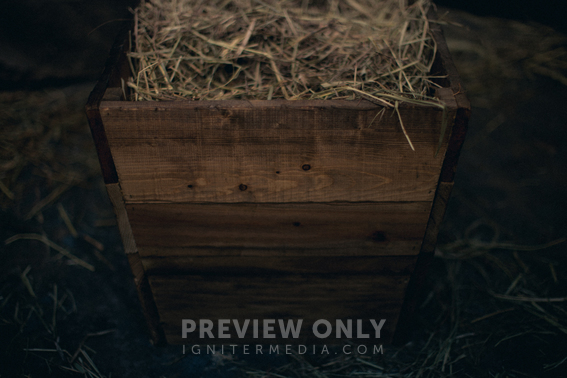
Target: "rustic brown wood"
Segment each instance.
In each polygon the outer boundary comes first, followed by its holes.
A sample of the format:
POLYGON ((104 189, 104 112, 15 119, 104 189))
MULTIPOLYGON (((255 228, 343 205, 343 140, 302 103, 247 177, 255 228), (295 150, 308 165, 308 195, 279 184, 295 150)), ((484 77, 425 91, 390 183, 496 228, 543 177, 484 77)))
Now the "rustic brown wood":
MULTIPOLYGON (((450 142, 449 142, 440 176, 440 182, 453 182, 457 167, 458 160, 468 127, 468 123, 470 116, 470 105, 464 105, 458 109, 452 131, 450 142)), ((458 103, 462 103, 461 95, 455 96, 458 103)), ((468 104, 468 100, 465 102, 468 104)))
POLYGON ((89 124, 95 145, 104 181, 107 184, 118 182, 118 177, 116 169, 104 130, 104 126, 97 108, 89 109, 87 104, 87 111, 86 111, 89 122, 89 124))
POLYGON ((408 240, 410 241, 395 241, 380 243, 371 247, 363 244, 348 244, 344 243, 340 246, 320 248, 292 247, 257 248, 241 247, 182 247, 178 246, 168 247, 164 247, 157 245, 150 245, 138 246, 139 251, 142 256, 152 256, 164 258, 180 256, 290 256, 300 257, 303 256, 385 256, 390 255, 395 256, 418 255, 421 243, 420 241, 408 240))
POLYGON ((113 205, 117 219, 118 228, 123 242, 124 250, 126 254, 137 253, 136 243, 135 242, 127 212, 126 211, 120 186, 118 183, 112 183, 110 184, 106 184, 106 188, 110 199, 113 205))
MULTIPOLYGON (((436 91, 436 97, 446 104, 449 110, 450 109, 456 109, 457 107, 457 103, 454 95, 451 89, 452 88, 437 88, 436 91)), ((454 122, 454 118, 450 118, 449 121, 449 126, 454 122)), ((456 114, 454 111, 451 115, 454 117, 456 114)))
POLYGON ((155 345, 163 345, 166 341, 163 329, 159 323, 159 316, 157 308, 155 304, 149 283, 139 256, 137 253, 132 253, 127 255, 128 259, 133 275, 138 295, 146 320, 147 325, 150 332, 151 338, 155 345))
POLYGON ((126 38, 132 26, 128 24, 121 30, 116 39, 111 50, 103 72, 95 87, 91 93, 87 102, 85 109, 96 148, 103 177, 105 183, 118 183, 118 178, 111 151, 109 147, 104 125, 100 115, 100 104, 104 97, 105 93, 109 87, 122 87, 122 79, 126 80, 128 73, 127 62, 125 52, 127 48, 126 38))
POLYGON ((167 258, 155 257, 141 257, 145 271, 150 275, 212 274, 225 275, 253 276, 259 274, 281 275, 286 274, 348 274, 403 275, 411 275, 417 259, 417 255, 407 256, 375 256, 371 257, 363 256, 290 256, 216 256, 212 257, 194 256, 172 256, 167 258))
POLYGON ((401 311, 399 325, 393 340, 395 344, 401 345, 407 341, 409 337, 413 322, 412 321, 417 306, 420 293, 425 281, 426 275, 430 265, 434 257, 435 247, 440 226, 444 216, 449 198, 453 187, 453 183, 440 182, 436 192, 435 198, 429 218, 426 231, 416 265, 406 292, 404 302, 401 311))
POLYGON ((435 200, 432 207, 428 222, 426 231, 421 248, 421 252, 432 254, 434 251, 439 231, 446 209, 449 198, 454 184, 451 182, 440 182, 436 194, 435 200))
POLYGON ((263 255, 262 249, 273 248, 270 254, 293 255, 339 255, 345 253, 359 255, 378 255, 382 254, 403 255, 417 254, 423 238, 431 204, 427 202, 410 202, 406 203, 354 203, 330 204, 129 204, 127 208, 133 232, 140 254, 144 256, 225 254, 232 255, 243 252, 250 254, 252 249, 257 249, 256 254, 263 255), (216 252, 210 251, 211 247, 218 247, 216 252))
MULTIPOLYGON (((465 89, 462 84, 445 40, 441 26, 437 23, 430 23, 431 31, 437 43, 438 49, 434 67, 432 68, 434 76, 442 76, 442 79, 436 79, 436 81, 447 89, 451 90, 455 100, 457 110, 449 142, 440 176, 440 181, 445 182, 453 182, 457 166, 458 159, 466 134, 468 127, 468 122, 471 112, 471 106, 466 96, 465 89)), ((436 15, 432 12, 429 16, 436 20, 436 15)))
POLYGON ((314 320, 325 319, 333 323, 338 319, 365 319, 387 319, 379 339, 375 339, 379 344, 389 342, 394 331, 404 291, 410 276, 345 275, 321 276, 286 275, 282 276, 259 275, 250 277, 217 275, 188 275, 184 276, 150 276, 149 279, 168 343, 174 344, 199 342, 204 344, 249 342, 256 343, 277 343, 296 344, 302 342, 319 343, 323 342, 330 343, 337 342, 332 338, 318 339, 313 336, 310 327, 314 320), (191 339, 181 339, 181 319, 240 319, 261 319, 305 319, 299 339, 253 339, 250 334, 246 339, 199 339, 197 334, 193 334, 191 339))
POLYGON ((106 102, 118 107, 104 107, 104 118, 126 202, 304 202, 359 201, 432 201, 445 149, 435 156, 439 140, 442 112, 434 109, 406 108, 403 114, 408 132, 417 151, 411 150, 399 126, 399 120, 387 111, 381 122, 375 120, 376 128, 368 127, 377 113, 377 107, 361 110, 353 101, 344 109, 331 100, 314 106, 281 103, 267 106, 264 102, 240 102, 227 110, 200 103, 182 102, 160 103, 158 112, 144 104, 140 107, 120 106, 121 102, 106 102))
MULTIPOLYGON (((367 129, 377 132, 395 132, 405 139, 395 110, 388 108, 382 113, 383 108, 366 100, 300 100, 296 101, 280 100, 245 100, 201 101, 180 100, 179 101, 145 102, 121 101, 105 101, 100 104, 100 110, 107 129, 109 139, 145 139, 166 138, 171 139, 194 138, 196 131, 213 130, 260 130, 264 131, 277 130, 346 130, 367 129)), ((409 134, 411 129, 417 134, 429 134, 432 147, 437 147, 438 138, 431 138, 431 134, 439 135, 442 111, 439 107, 414 105, 407 103, 401 103, 398 109, 409 134)))

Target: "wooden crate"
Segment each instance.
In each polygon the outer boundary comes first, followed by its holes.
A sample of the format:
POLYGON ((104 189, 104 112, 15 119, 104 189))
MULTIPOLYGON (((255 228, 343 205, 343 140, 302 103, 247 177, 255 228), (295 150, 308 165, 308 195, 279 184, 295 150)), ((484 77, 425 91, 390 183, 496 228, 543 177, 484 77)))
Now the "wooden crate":
POLYGON ((456 163, 465 133, 470 110, 438 24, 430 24, 439 46, 434 71, 441 77, 436 95, 447 104, 450 122, 439 152, 436 156, 441 130, 442 110, 402 103, 399 111, 416 150, 411 151, 393 110, 387 108, 382 118, 374 119, 381 107, 365 100, 357 101, 209 101, 131 102, 123 100, 123 83, 130 74, 125 56, 126 38, 117 39, 103 75, 88 100, 87 112, 108 192, 116 211, 120 232, 154 342, 226 342, 226 339, 204 340, 191 333, 192 340, 181 338, 181 319, 304 319, 301 336, 297 339, 231 339, 229 343, 250 342, 337 342, 331 337, 322 340, 313 337, 309 327, 315 320, 386 319, 379 343, 402 337, 415 304, 416 294, 433 253, 438 230, 451 189, 456 163))

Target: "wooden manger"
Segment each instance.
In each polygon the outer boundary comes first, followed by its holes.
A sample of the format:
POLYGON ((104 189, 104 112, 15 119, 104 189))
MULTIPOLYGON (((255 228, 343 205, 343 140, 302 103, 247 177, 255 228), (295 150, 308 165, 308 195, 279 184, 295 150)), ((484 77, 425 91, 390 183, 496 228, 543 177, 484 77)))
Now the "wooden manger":
POLYGON ((87 112, 107 189, 117 215, 119 228, 154 342, 185 343, 338 343, 333 334, 324 340, 313 336, 310 326, 315 320, 363 319, 366 332, 372 332, 368 319, 386 319, 379 339, 370 341, 382 344, 404 336, 427 266, 432 257, 439 228, 452 187, 458 155, 464 139, 470 109, 438 24, 428 23, 437 48, 431 74, 438 87, 433 93, 443 107, 402 101, 394 108, 381 105, 371 97, 327 100, 314 99, 133 101, 127 84, 131 75, 127 54, 130 48, 128 34, 123 34, 112 49, 105 71, 88 100, 87 112), (247 333, 245 337, 227 339, 200 339, 197 331, 182 339, 182 319, 239 319, 260 319, 260 338, 247 333), (283 340, 277 330, 275 339, 262 339, 262 319, 304 319, 300 338, 283 340), (410 148, 400 120, 413 144, 410 148))

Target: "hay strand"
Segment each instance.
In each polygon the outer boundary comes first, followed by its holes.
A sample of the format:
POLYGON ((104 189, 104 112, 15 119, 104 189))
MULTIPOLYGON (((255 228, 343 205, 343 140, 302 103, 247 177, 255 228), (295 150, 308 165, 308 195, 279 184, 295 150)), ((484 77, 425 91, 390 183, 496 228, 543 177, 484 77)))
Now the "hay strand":
POLYGON ((415 149, 405 128, 403 123, 402 118, 400 114, 398 104, 399 104, 397 100, 395 103, 395 110, 398 116, 399 121, 403 132, 413 152, 415 149))
POLYGON ((17 234, 5 240, 4 244, 7 245, 12 243, 18 240, 36 240, 41 242, 65 256, 79 265, 91 271, 95 271, 95 267, 90 264, 79 258, 50 240, 44 235, 38 234, 17 234))
POLYGON ((66 211, 61 203, 58 203, 57 206, 58 211, 61 217, 69 231, 74 238, 78 238, 78 233, 75 228, 70 219, 66 211))

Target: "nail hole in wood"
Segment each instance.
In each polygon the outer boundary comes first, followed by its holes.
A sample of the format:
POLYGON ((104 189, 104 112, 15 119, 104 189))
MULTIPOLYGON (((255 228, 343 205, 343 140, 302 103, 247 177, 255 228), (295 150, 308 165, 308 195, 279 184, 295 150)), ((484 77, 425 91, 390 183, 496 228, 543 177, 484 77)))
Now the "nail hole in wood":
POLYGON ((387 240, 385 235, 383 232, 379 231, 375 231, 375 232, 371 234, 370 238, 375 242, 383 242, 387 240))
POLYGON ((301 223, 299 222, 293 222, 293 226, 297 227, 301 226, 301 223))
POLYGON ((194 186, 190 184, 186 186, 189 188, 192 189, 193 187, 194 186))
POLYGON ((240 184, 239 187, 240 190, 243 191, 247 190, 247 185, 243 184, 240 184))
POLYGON ((303 170, 306 171, 310 170, 311 168, 312 167, 308 164, 304 164, 302 167, 303 170))

